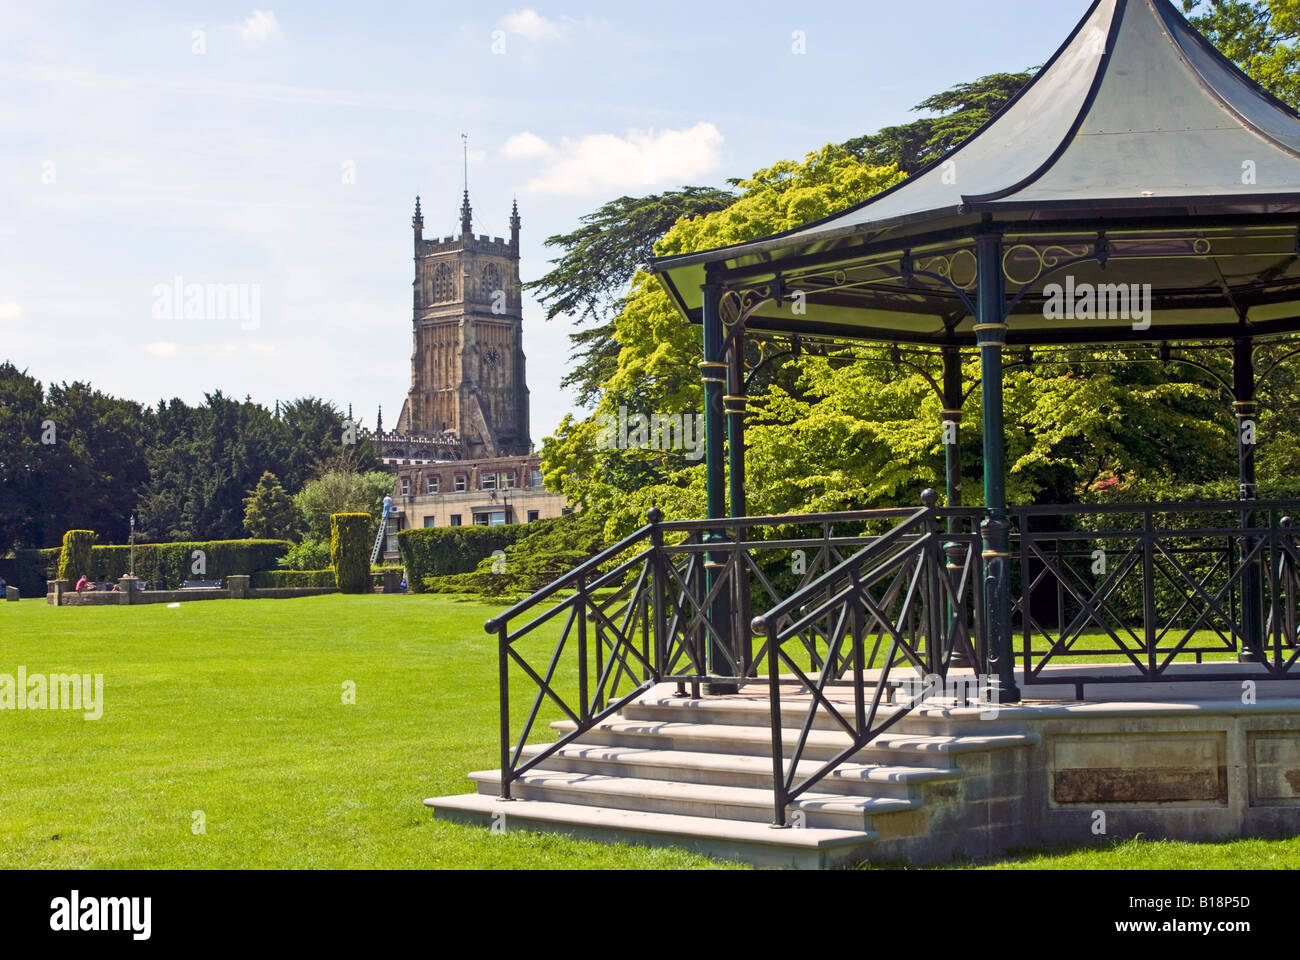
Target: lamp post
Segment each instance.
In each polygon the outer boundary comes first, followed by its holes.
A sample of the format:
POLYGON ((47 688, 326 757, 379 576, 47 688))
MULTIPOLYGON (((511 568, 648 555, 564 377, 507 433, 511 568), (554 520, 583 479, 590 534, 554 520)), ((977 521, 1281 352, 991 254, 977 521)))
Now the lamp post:
POLYGON ((130 528, 129 539, 130 550, 129 555, 130 576, 134 579, 135 575, 134 566, 134 545, 135 517, 132 513, 129 523, 130 528))

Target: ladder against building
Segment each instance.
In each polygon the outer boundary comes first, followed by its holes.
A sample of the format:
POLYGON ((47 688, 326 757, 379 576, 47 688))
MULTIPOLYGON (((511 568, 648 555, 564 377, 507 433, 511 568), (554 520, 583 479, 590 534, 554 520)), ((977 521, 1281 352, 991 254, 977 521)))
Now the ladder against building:
POLYGON ((370 560, 371 566, 376 563, 381 552, 387 533, 388 520, 392 510, 392 497, 385 497, 383 502, 382 513, 370 560))

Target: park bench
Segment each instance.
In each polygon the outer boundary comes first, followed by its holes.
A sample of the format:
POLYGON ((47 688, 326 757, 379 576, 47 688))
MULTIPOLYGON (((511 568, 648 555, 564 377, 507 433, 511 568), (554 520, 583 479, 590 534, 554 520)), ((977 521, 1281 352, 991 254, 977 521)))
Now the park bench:
POLYGON ((220 589, 222 584, 220 579, 216 580, 197 580, 193 581, 189 580, 183 581, 181 587, 182 590, 204 589, 220 589))

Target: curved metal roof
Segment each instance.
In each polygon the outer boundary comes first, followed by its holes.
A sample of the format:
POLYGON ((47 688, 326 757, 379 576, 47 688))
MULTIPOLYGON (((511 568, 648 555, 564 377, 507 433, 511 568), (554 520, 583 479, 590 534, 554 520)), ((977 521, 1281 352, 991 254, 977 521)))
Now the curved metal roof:
POLYGON ((989 216, 998 221, 1057 220, 1159 217, 1163 221, 1231 214, 1293 214, 1300 210, 1300 117, 1244 75, 1191 27, 1168 0, 1096 0, 1062 47, 1020 94, 983 128, 941 160, 892 189, 838 215, 769 238, 704 252, 657 259, 651 264, 687 315, 698 312, 705 263, 752 271, 867 243, 878 245, 943 230, 966 228, 989 216))

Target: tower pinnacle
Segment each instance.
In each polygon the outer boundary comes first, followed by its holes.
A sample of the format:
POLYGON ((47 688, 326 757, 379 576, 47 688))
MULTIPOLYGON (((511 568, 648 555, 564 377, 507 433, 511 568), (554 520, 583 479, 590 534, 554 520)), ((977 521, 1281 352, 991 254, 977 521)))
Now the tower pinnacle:
POLYGON ((461 222, 462 236, 468 236, 472 234, 472 211, 469 199, 468 188, 468 134, 461 133, 463 144, 463 166, 464 178, 463 185, 464 191, 461 212, 461 222))
POLYGON ((511 245, 517 248, 519 244, 521 222, 518 211, 517 198, 513 201, 512 212, 509 223, 511 235, 511 245))

